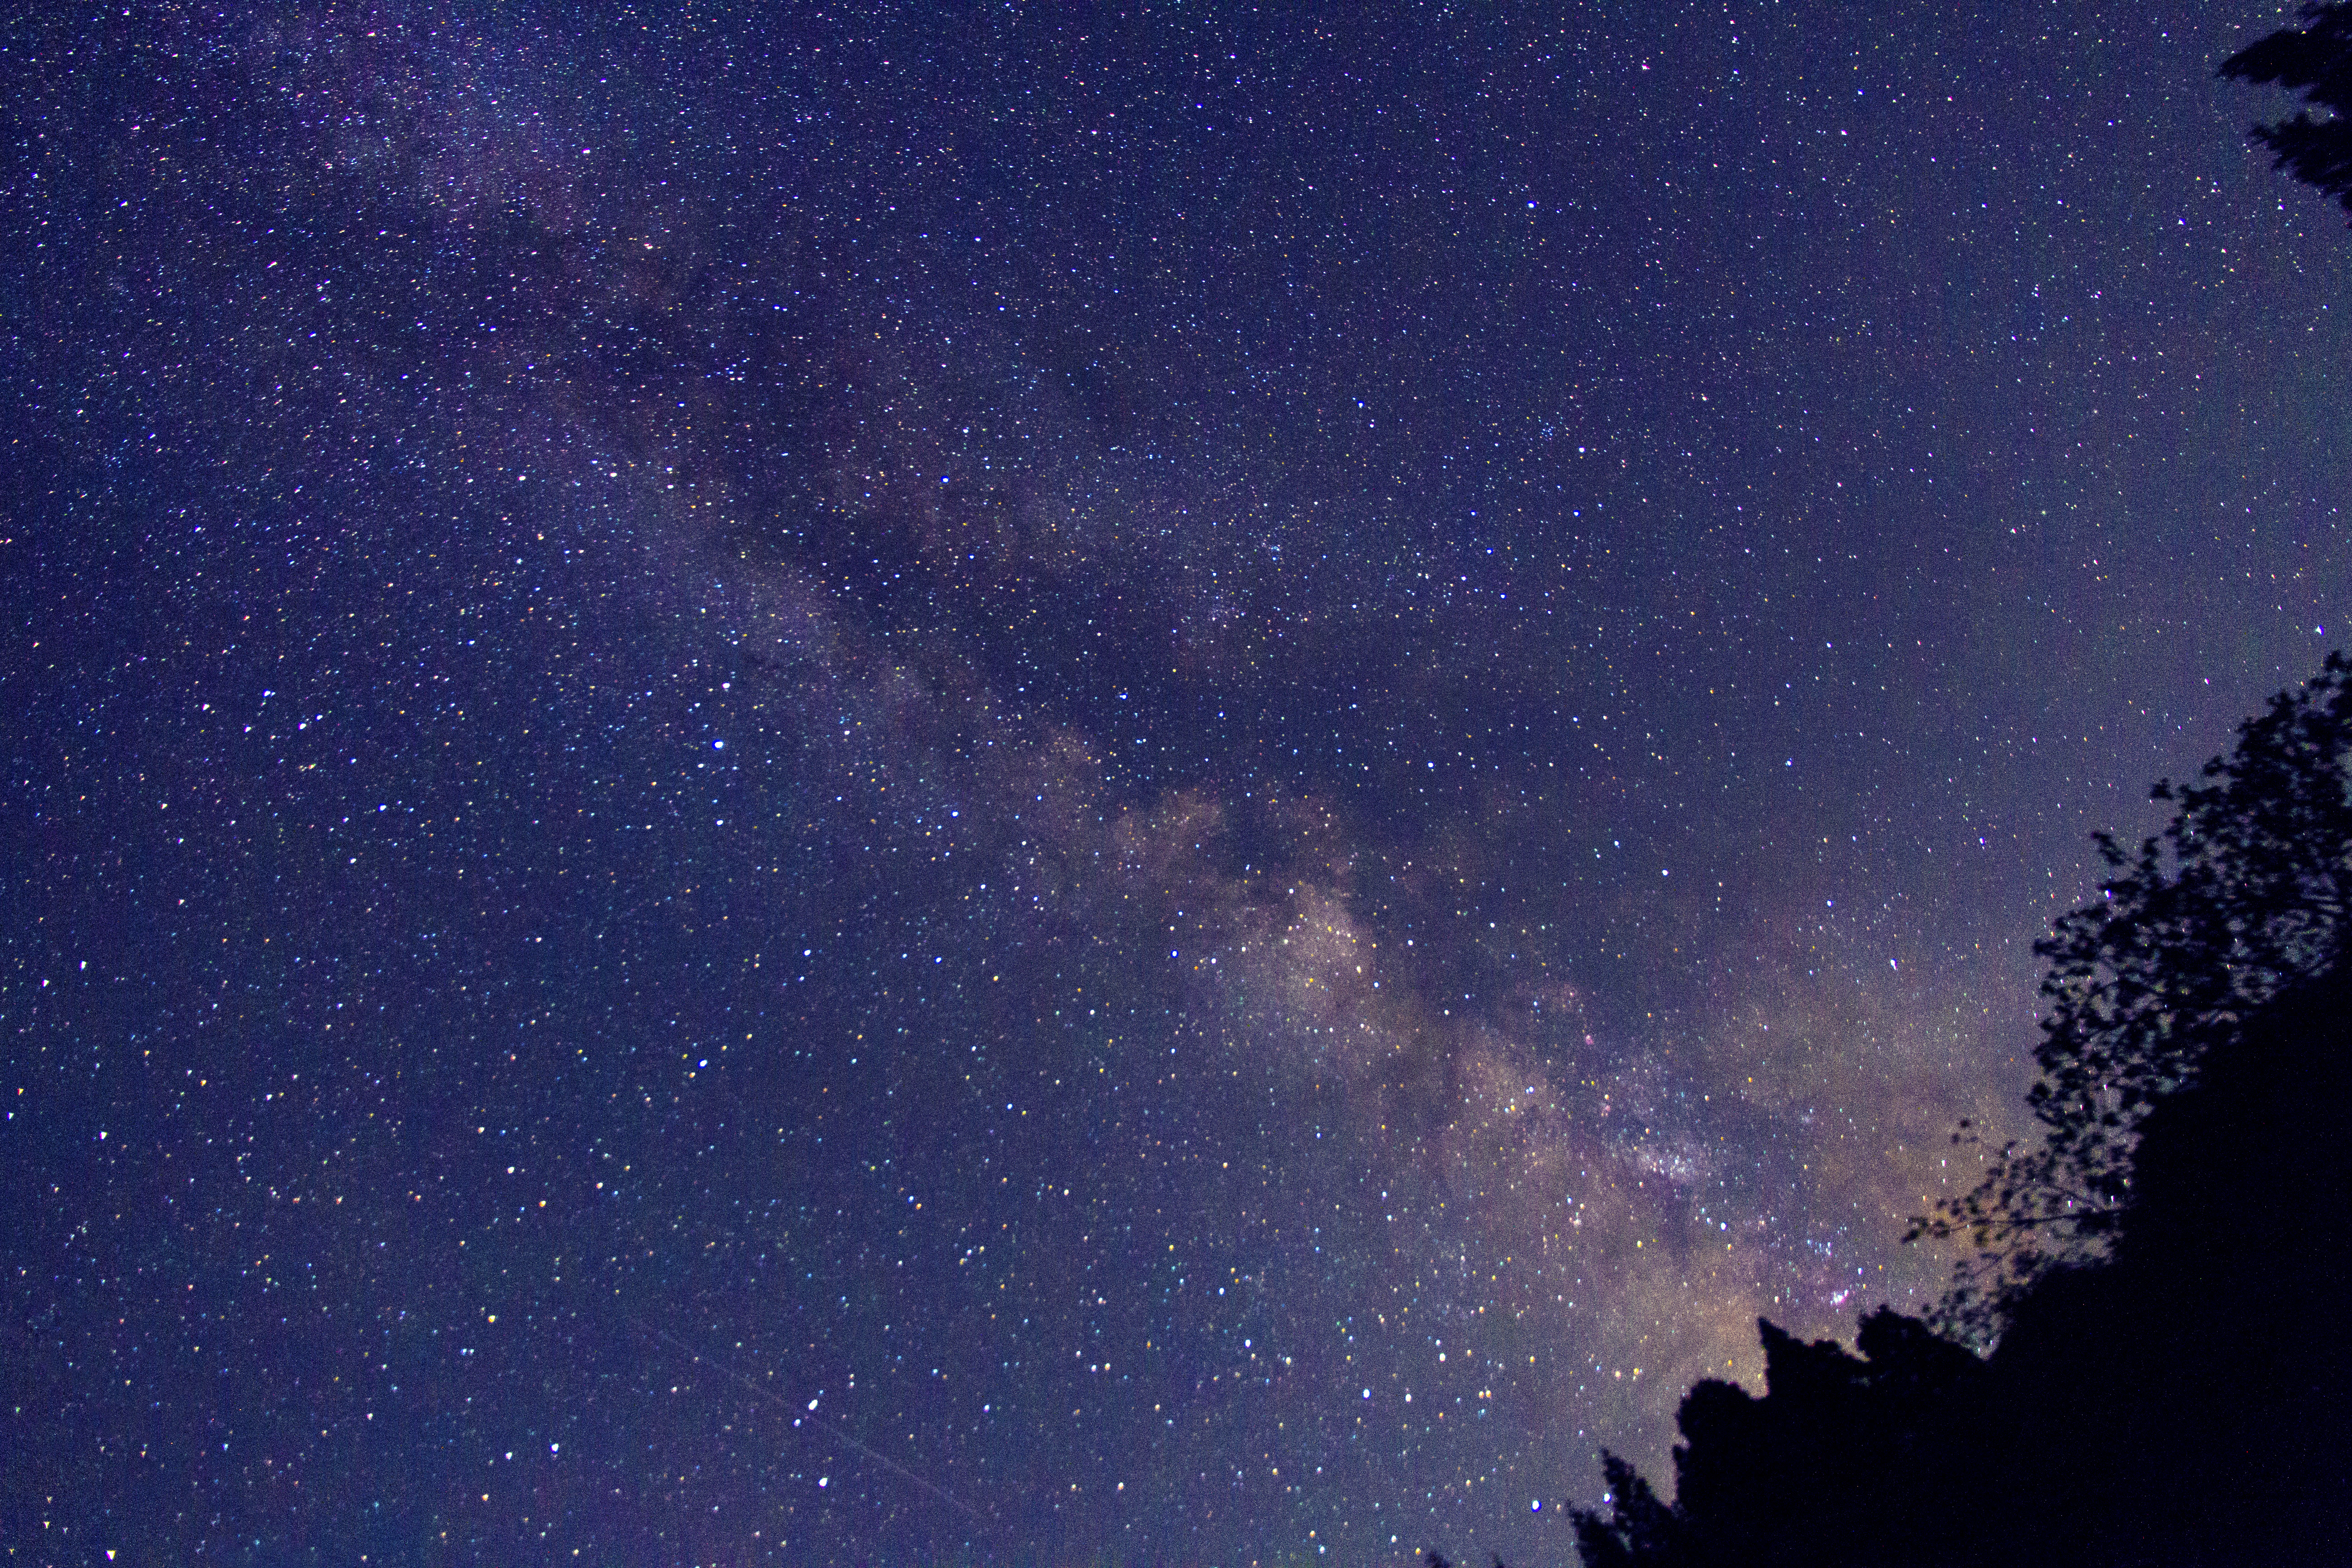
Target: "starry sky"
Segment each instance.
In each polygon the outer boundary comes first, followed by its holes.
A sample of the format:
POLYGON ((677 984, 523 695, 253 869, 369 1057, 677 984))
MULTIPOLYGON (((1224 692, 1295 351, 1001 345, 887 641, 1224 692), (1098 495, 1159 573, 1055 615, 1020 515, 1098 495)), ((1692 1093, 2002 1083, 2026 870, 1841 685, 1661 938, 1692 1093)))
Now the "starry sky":
POLYGON ((1600 4, 161 5, 29 6, 2 34, 0 526, 0 995, 7 1545, 41 1561, 1402 1564, 1418 1551, 1560 1563, 1604 1444, 1659 1474, 1691 1380, 1758 1375, 1757 1315, 1813 1336, 1935 1300, 1951 1258, 1898 1243, 1905 1218, 1975 1179, 1954 1121, 2019 1132, 2035 1017, 2033 938, 2093 889, 2092 828, 2152 826, 2146 785, 2191 770, 2339 637, 2347 587, 2342 218, 2244 144, 2284 103, 2210 75, 2288 7, 1600 4))

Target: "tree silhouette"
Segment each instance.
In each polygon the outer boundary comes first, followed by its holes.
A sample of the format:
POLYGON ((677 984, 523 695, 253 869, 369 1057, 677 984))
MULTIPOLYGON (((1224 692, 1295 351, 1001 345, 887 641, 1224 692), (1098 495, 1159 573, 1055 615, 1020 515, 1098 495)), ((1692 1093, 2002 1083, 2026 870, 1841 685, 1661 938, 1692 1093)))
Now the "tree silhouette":
POLYGON ((1917 1568, 2115 1568, 2145 1563, 2245 1564, 2339 1560, 2352 1536, 2352 1426, 2343 1405, 2352 1383, 2352 1343, 2336 1330, 2345 1270, 2336 1243, 2352 1199, 2352 1170, 2339 1155, 2341 1108, 2352 1096, 2352 965, 2296 985, 2251 1017, 2192 1086, 2165 1098, 2146 1118, 2110 1262, 2053 1270, 2022 1295, 1996 1352, 1984 1358, 1885 1308, 1863 1321, 1855 1355, 1827 1341, 1805 1345, 1766 1322, 1767 1392, 1759 1398, 1722 1382, 1701 1382, 1683 1401, 1675 1501, 1668 1506, 1620 1458, 1603 1456, 1613 1511, 1574 1516, 1585 1568, 1854 1568, 1899 1563, 1917 1568))
POLYGON ((2250 134, 2275 153, 2274 166, 2331 195, 2352 212, 2352 4, 2307 5, 2303 29, 2282 29, 2227 58, 2218 69, 2222 78, 2298 89, 2305 103, 2329 110, 2329 119, 2315 121, 2307 110, 2298 111, 2292 120, 2252 127, 2250 134))
MULTIPOLYGON (((1957 1266, 1954 1288, 1933 1321, 1977 1343, 1990 1342, 2025 1289, 2051 1268, 2103 1257, 2129 1196, 2132 1145, 2140 1121, 2159 1100, 2192 1080, 2201 1059, 2234 1038, 2244 1019, 2296 980, 2327 969, 2343 951, 2352 868, 2352 661, 2332 653, 2319 674, 2240 727, 2235 750, 2207 763, 2199 784, 2158 784, 2151 797, 2178 806, 2170 825, 2129 854, 2105 833, 2096 841, 2110 875, 2096 900, 2063 917, 2035 951, 2051 963, 2042 991, 2049 1004, 2036 1056, 2042 1072, 2027 1100, 2046 1131, 2039 1147, 2009 1144, 1974 1190, 1915 1220, 1907 1237, 1966 1238, 1978 1251, 1957 1266)), ((1955 1142, 1974 1136, 1965 1122, 1955 1142)))
POLYGON ((2034 1111, 2048 1130, 2039 1149, 2007 1149, 1983 1185, 1914 1231, 1972 1237, 1984 1250, 1959 1289, 1958 1327, 1999 1346, 1987 1357, 1885 1308, 1863 1321, 1855 1355, 1827 1341, 1806 1346, 1765 1322, 1766 1394, 1704 1381, 1683 1401, 1671 1506, 1615 1456, 1603 1455, 1612 1512, 1574 1515, 1586 1568, 1754 1568, 1758 1565, 2243 1563, 2335 1560, 2352 1539, 2352 1342, 2338 1331, 2352 1163, 2341 1157, 2343 1108, 2352 1098, 2352 661, 2332 654, 2316 678, 2276 698, 2191 784, 2156 788, 2177 810, 2169 826, 2130 854, 2101 837, 2111 876, 2099 900, 2062 919, 2039 950, 2051 963, 2034 1111))
POLYGON ((1933 1561, 1922 1540, 1948 1535, 1957 1464, 1982 1402, 1986 1364, 1916 1320, 1882 1309, 1862 1320, 1855 1357, 1827 1340, 1808 1345, 1760 1320, 1768 1391, 1760 1399, 1725 1381, 1704 1380, 1685 1398, 1678 1419, 1685 1442, 1675 1448, 1676 1499, 1668 1508, 1622 1459, 1603 1455, 1613 1513, 1607 1521, 1589 1510, 1574 1514, 1580 1551, 1588 1568, 1643 1568, 1933 1561))
POLYGON ((1574 1510, 1571 1514, 1580 1558, 1586 1568, 1633 1568, 1638 1565, 1675 1565, 1692 1561, 1680 1519, 1674 1509, 1658 1500, 1649 1483, 1621 1458, 1603 1449, 1601 1458, 1612 1515, 1604 1521, 1594 1510, 1574 1510))

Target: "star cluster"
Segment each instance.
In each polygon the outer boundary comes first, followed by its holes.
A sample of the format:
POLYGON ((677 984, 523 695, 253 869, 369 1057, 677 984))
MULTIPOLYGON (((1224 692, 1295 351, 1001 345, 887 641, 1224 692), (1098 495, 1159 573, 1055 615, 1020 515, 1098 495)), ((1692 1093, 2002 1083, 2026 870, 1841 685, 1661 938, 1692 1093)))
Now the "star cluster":
POLYGON ((48 8, 0 47, 7 131, 5 798, 8 1399, 0 1533, 32 1560, 1402 1563, 1422 1549, 1560 1562, 1604 1444, 1657 1472, 1690 1381, 1754 1374, 1758 1313, 1809 1336, 1934 1298, 1949 1259, 1896 1245, 1906 1218, 1976 1175, 1955 1120, 2018 1131, 2039 929, 2090 892, 2088 829, 2145 826, 2138 787, 2220 749, 2235 717, 2316 664, 2344 596, 2336 232, 2242 149, 2252 97, 2210 82, 2210 63, 2282 17, 1777 5, 1274 8, 978 6, 48 8))

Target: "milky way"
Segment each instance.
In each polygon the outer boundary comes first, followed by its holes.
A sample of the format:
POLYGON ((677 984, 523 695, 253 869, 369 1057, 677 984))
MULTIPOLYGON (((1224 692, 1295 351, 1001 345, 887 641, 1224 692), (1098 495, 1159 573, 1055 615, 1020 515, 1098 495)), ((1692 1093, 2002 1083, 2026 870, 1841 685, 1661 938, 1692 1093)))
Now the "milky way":
POLYGON ((1352 6, 1337 21, 1227 5, 713 10, 56 9, 7 39, 5 848, 14 912, 0 955, 10 1171, 7 1539, 56 1560, 1181 1563, 1564 1561, 1604 1444, 1658 1473, 1693 1379, 1757 1376, 1756 1316, 1811 1336, 1935 1299, 1951 1258, 1898 1244, 1905 1222, 1980 1168, 1946 1136, 1962 1116, 2014 1132, 2034 1019, 2032 939, 2090 890, 2089 829, 2147 826, 2146 784, 2193 769, 2265 693, 2315 668, 2344 605, 2338 229, 2242 146, 2261 97, 2210 81, 2211 62, 2284 18, 2031 8, 1352 6))

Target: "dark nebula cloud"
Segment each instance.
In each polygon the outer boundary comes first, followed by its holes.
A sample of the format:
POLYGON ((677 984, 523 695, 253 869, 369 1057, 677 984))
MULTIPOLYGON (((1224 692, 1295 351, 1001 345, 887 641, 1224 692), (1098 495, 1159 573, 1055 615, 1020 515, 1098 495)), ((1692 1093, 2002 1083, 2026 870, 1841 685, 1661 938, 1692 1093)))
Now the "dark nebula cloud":
POLYGON ((2257 97, 2210 80, 2211 64, 2284 13, 1777 5, 1272 8, 1013 5, 704 9, 110 6, 37 11, 6 39, 5 847, 14 914, 0 959, 11 1171, 6 1536, 49 1560, 1403 1563, 1421 1548, 1558 1562, 1604 1443, 1655 1472, 1692 1378, 1754 1374, 1758 1313, 1809 1336, 1933 1298, 1949 1259, 1898 1247, 1904 1218, 1976 1173, 1945 1142, 1961 1115, 2017 1128, 2041 926, 2088 893, 2087 830, 2144 826, 2143 784, 2194 767, 2266 692, 2315 668, 2344 598, 2338 232, 2242 147, 2257 97))

